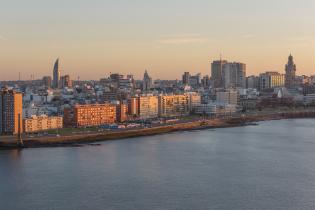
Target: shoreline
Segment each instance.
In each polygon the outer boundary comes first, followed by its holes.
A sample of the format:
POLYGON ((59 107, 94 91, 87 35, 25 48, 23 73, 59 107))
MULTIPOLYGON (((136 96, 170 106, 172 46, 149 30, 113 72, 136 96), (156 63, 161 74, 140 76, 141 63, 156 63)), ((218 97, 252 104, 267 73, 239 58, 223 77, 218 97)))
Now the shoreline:
POLYGON ((132 130, 126 130, 87 134, 55 137, 40 137, 29 139, 24 139, 24 145, 22 146, 17 145, 16 141, 11 140, 3 141, 0 140, 0 150, 7 149, 37 148, 44 147, 60 147, 75 146, 92 145, 98 142, 102 142, 110 140, 119 140, 140 137, 157 135, 183 131, 203 130, 208 129, 224 128, 245 126, 262 121, 268 121, 286 119, 292 119, 315 118, 315 111, 300 111, 298 112, 291 112, 275 113, 263 115, 250 115, 238 117, 232 117, 225 119, 207 119, 176 124, 159 126, 150 128, 144 128, 132 130))

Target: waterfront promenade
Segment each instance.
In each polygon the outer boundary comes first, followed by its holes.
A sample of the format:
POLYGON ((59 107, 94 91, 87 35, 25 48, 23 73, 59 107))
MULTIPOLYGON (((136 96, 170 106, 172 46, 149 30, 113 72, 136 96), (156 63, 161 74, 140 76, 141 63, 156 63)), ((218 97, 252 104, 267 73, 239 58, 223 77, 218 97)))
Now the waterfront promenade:
POLYGON ((259 112, 250 112, 245 115, 240 113, 236 115, 217 118, 200 118, 178 122, 173 124, 160 125, 147 128, 140 128, 112 131, 101 131, 97 130, 93 132, 85 133, 75 133, 62 135, 46 136, 24 136, 23 141, 24 145, 20 146, 17 143, 17 136, 2 137, 0 140, 0 148, 15 148, 20 147, 24 148, 33 147, 42 147, 76 145, 87 143, 94 143, 100 141, 119 139, 130 138, 142 136, 156 135, 165 133, 183 131, 219 128, 243 126, 259 121, 274 120, 297 118, 315 118, 315 110, 311 109, 303 109, 301 110, 291 110, 282 112, 278 110, 266 110, 259 112))

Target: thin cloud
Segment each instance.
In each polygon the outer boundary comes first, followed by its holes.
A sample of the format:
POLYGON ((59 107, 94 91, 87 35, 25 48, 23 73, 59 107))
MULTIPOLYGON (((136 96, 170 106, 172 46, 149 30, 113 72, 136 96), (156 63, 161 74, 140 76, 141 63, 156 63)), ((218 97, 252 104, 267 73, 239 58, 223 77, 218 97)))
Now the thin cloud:
POLYGON ((294 42, 314 42, 315 40, 313 37, 309 37, 303 36, 301 37, 290 37, 286 39, 287 41, 294 42))
POLYGON ((312 37, 306 36, 302 36, 300 37, 289 37, 285 39, 286 41, 290 43, 290 45, 302 46, 306 46, 313 45, 315 44, 315 39, 312 37))
POLYGON ((161 44, 178 45, 190 44, 194 44, 203 43, 208 41, 208 38, 204 37, 200 35, 192 34, 183 34, 181 35, 166 36, 161 38, 160 38, 158 42, 161 44))
POLYGON ((4 37, 5 36, 0 35, 0 40, 5 41, 8 39, 4 37))
POLYGON ((243 34, 241 37, 244 39, 250 39, 255 37, 255 35, 253 34, 243 34))

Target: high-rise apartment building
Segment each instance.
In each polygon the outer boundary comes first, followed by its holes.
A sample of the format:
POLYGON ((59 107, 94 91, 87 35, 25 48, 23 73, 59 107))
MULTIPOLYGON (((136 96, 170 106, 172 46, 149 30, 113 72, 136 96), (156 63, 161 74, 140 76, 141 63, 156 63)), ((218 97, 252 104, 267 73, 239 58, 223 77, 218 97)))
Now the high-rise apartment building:
POLYGON ((223 66, 228 62, 225 60, 216 60, 218 61, 213 61, 213 63, 211 65, 211 77, 213 84, 212 83, 213 88, 223 88, 224 85, 223 80, 223 66))
POLYGON ((224 88, 246 88, 246 64, 235 62, 231 63, 227 63, 223 65, 223 78, 224 88))
POLYGON ((59 66, 59 58, 58 58, 55 63, 54 65, 53 72, 53 88, 57 88, 55 89, 59 88, 60 73, 59 66))
POLYGON ((19 93, 13 90, 3 89, 0 92, 0 133, 3 135, 11 135, 19 133, 19 129, 21 133, 23 129, 22 121, 22 117, 23 113, 22 108, 22 93, 19 93))
POLYGON ((288 59, 288 62, 285 67, 285 87, 291 89, 289 88, 293 88, 297 85, 295 83, 296 71, 296 66, 294 62, 293 57, 291 54, 288 59))

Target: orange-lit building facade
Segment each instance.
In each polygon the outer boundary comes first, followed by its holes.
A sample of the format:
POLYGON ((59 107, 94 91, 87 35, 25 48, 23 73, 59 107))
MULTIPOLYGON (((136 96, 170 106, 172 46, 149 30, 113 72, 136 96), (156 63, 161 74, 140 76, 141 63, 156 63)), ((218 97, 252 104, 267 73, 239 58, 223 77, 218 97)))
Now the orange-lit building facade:
POLYGON ((139 97, 133 97, 129 99, 128 100, 128 114, 133 117, 139 116, 139 97))
POLYGON ((43 116, 32 116, 31 118, 25 119, 23 121, 24 132, 27 133, 37 132, 54 129, 62 128, 63 126, 63 117, 55 116, 49 117, 45 115, 41 115, 43 116))
POLYGON ((65 126, 76 127, 82 127, 97 126, 105 124, 111 124, 116 122, 116 105, 108 104, 91 104, 87 105, 75 105, 74 107, 70 108, 66 108, 64 111, 64 122, 65 126))
POLYGON ((23 129, 22 120, 22 93, 19 93, 13 90, 4 89, 0 91, 0 133, 3 135, 10 135, 17 134, 20 128, 21 133, 23 129))
POLYGON ((117 105, 116 110, 116 117, 118 122, 124 122, 128 120, 128 105, 123 103, 119 103, 121 104, 117 105))

